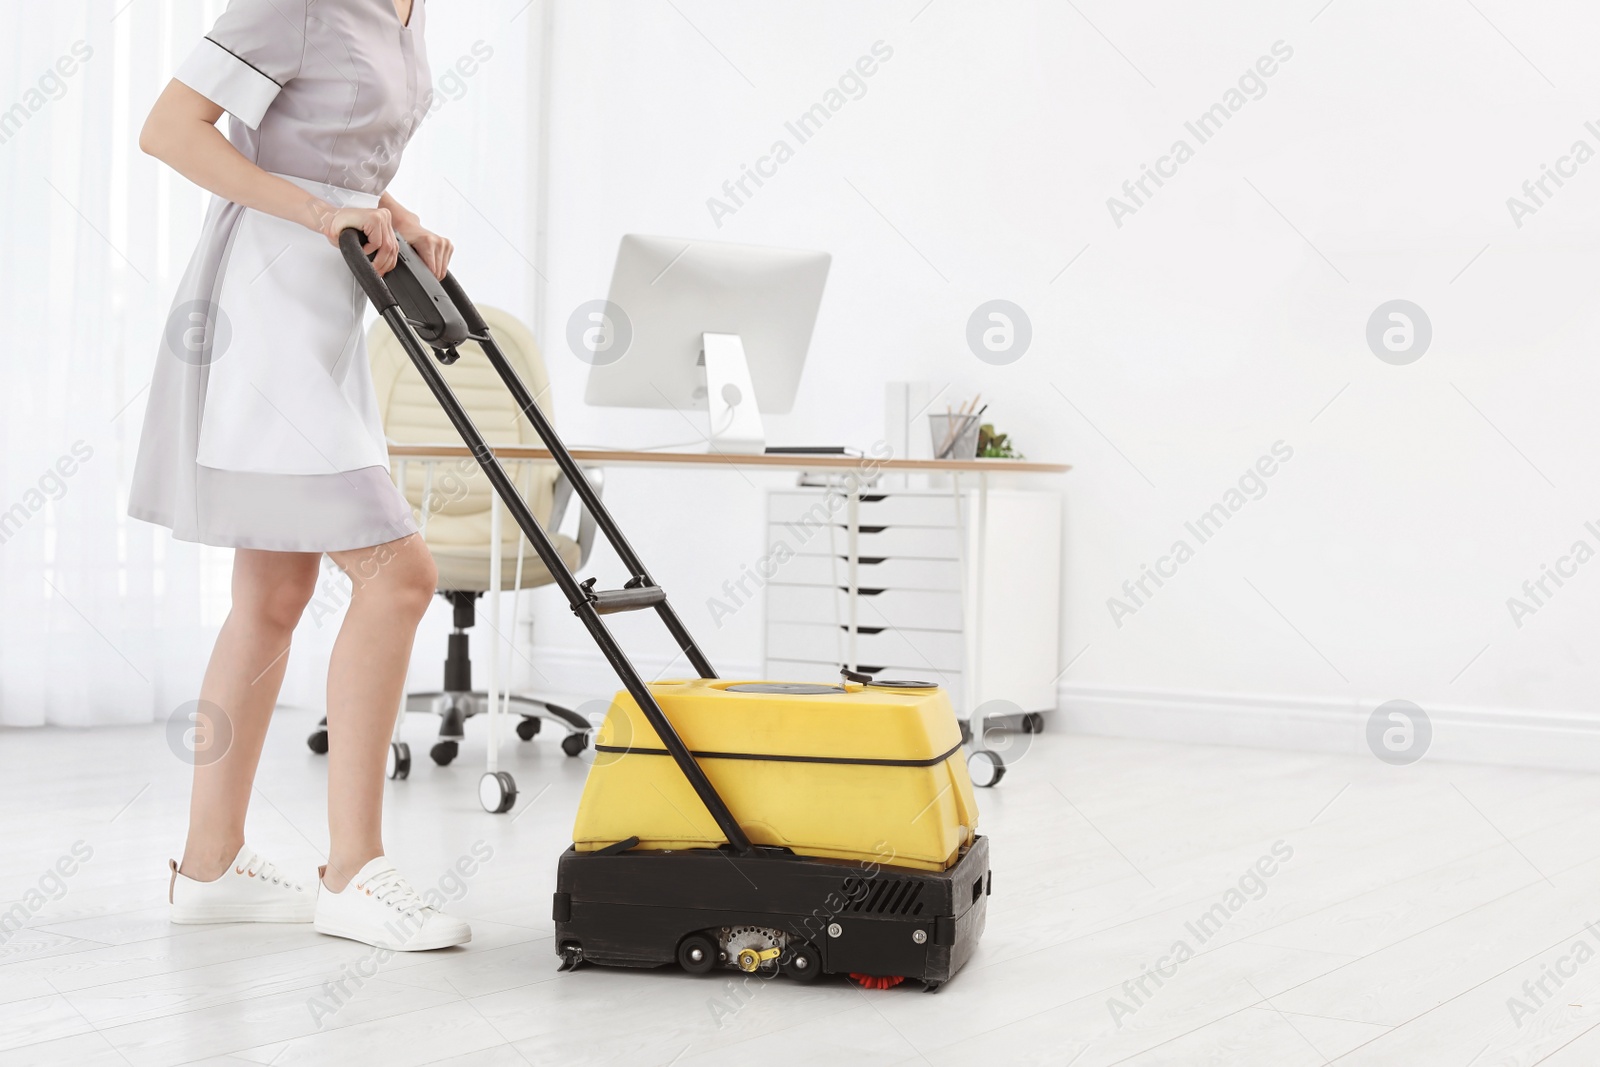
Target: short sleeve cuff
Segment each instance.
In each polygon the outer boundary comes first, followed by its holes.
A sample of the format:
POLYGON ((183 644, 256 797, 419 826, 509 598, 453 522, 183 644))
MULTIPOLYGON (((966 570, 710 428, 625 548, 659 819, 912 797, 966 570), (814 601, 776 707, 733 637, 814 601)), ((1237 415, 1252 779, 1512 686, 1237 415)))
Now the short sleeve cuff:
POLYGON ((264 73, 209 38, 204 38, 178 69, 174 77, 218 105, 252 129, 258 128, 268 108, 281 90, 282 86, 264 73))

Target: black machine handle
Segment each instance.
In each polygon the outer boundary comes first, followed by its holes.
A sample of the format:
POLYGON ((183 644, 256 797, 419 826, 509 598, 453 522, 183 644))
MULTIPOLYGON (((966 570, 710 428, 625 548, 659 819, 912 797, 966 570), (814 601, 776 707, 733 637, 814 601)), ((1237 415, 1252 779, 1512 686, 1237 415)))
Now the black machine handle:
POLYGON ((436 280, 408 245, 402 244, 401 263, 384 278, 362 250, 366 236, 354 227, 340 234, 340 251, 371 302, 398 338, 412 362, 558 586, 730 844, 740 854, 754 851, 748 838, 601 617, 612 612, 653 608, 702 678, 717 676, 660 588, 652 580, 594 488, 499 347, 486 322, 452 274, 436 280), (597 591, 574 576, 423 345, 427 342, 441 362, 454 362, 455 346, 466 340, 476 341, 632 576, 621 591, 597 591))
MULTIPOLYGON (((369 298, 381 313, 392 307, 398 307, 408 323, 423 341, 438 352, 452 352, 449 362, 454 362, 453 350, 473 333, 487 330, 486 324, 474 331, 457 302, 404 239, 396 234, 399 250, 398 265, 386 276, 380 276, 363 250, 366 235, 358 228, 346 228, 340 235, 341 251, 369 298)), ((473 318, 482 325, 482 319, 473 308, 473 318)), ((463 302, 470 305, 456 285, 463 302)))

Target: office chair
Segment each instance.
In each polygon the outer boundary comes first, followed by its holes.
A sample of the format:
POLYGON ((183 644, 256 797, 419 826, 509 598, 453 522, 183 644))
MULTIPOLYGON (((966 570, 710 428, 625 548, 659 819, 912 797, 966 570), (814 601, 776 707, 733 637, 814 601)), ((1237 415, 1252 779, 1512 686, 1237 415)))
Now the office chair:
MULTIPOLYGON (((421 516, 425 537, 438 569, 438 594, 452 605, 453 621, 440 690, 408 693, 404 710, 438 713, 442 723, 430 757, 442 767, 457 757, 466 719, 487 711, 487 693, 473 688, 468 631, 475 625, 477 601, 489 588, 492 488, 472 458, 396 460, 395 475, 408 501, 421 516)), ((386 437, 400 444, 438 444, 454 441, 456 433, 390 329, 378 320, 368 334, 369 355, 386 437)), ((489 444, 541 444, 536 434, 478 347, 470 342, 461 346, 463 359, 441 369, 489 444)), ((552 462, 512 461, 505 464, 568 566, 576 571, 587 561, 597 533, 592 515, 581 512, 576 539, 557 532, 573 494, 571 485, 552 462)), ((535 340, 521 322, 502 310, 478 306, 505 355, 547 413, 551 410, 548 377, 535 340)), ((568 731, 560 744, 567 756, 577 756, 588 742, 592 724, 572 710, 532 696, 508 693, 503 710, 520 717, 515 730, 523 741, 532 740, 547 720, 568 731)), ((525 543, 518 525, 502 516, 502 588, 512 589, 516 576, 519 543, 525 543)), ((554 580, 532 549, 523 548, 521 590, 551 584, 554 580)), ((327 752, 326 718, 307 740, 313 752, 327 752)), ((600 484, 601 471, 586 469, 592 483, 600 484)))

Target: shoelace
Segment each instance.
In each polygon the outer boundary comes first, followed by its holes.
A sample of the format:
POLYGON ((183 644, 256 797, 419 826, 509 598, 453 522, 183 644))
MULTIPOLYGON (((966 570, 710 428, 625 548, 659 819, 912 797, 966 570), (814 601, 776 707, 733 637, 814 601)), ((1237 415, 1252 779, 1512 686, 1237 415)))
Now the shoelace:
POLYGON ((285 878, 274 864, 258 853, 252 853, 248 861, 242 870, 236 867, 236 873, 246 874, 276 884, 284 885, 295 890, 300 890, 302 886, 285 878))
POLYGON ((431 909, 396 869, 390 868, 378 873, 358 887, 382 902, 406 914, 410 914, 431 909))

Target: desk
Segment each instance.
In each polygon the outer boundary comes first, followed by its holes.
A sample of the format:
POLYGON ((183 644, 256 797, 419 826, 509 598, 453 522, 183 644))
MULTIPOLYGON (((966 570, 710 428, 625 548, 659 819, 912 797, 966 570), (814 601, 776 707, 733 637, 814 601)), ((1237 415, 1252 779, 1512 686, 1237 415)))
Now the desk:
MULTIPOLYGON (((961 597, 968 666, 964 678, 965 712, 970 714, 981 701, 984 633, 985 575, 989 573, 988 520, 990 477, 997 474, 1052 475, 1069 472, 1070 465, 1026 460, 988 459, 951 460, 878 458, 874 456, 767 454, 741 455, 589 449, 571 449, 572 456, 582 465, 601 466, 712 468, 726 466, 845 476, 853 472, 874 476, 885 474, 942 474, 952 476, 953 497, 959 509, 963 500, 962 478, 975 477, 975 520, 963 529, 974 533, 961 538, 961 597)), ((861 480, 848 478, 841 488, 847 500, 848 586, 851 645, 850 666, 854 666, 860 525, 861 480)), ((471 450, 460 444, 389 444, 389 453, 394 462, 471 459, 471 450)), ((541 447, 521 445, 493 446, 494 455, 502 461, 551 461, 551 452, 541 447)), ((495 523, 491 539, 498 543, 499 498, 493 501, 495 523)), ((498 588, 491 588, 490 609, 498 619, 498 588)), ((982 722, 972 724, 974 733, 982 737, 982 722)), ((491 678, 498 674, 491 659, 491 678)))
MULTIPOLYGON (((579 463, 607 466, 746 466, 798 472, 815 471, 850 471, 870 465, 876 470, 891 473, 977 474, 982 478, 995 473, 1047 474, 1071 471, 1070 465, 1005 459, 938 460, 926 459, 887 459, 834 455, 733 455, 654 451, 575 449, 568 450, 579 463)), ((389 443, 390 459, 424 459, 471 458, 471 452, 463 445, 389 443)), ((538 446, 504 445, 492 447, 495 455, 504 460, 553 460, 550 451, 538 446)))

